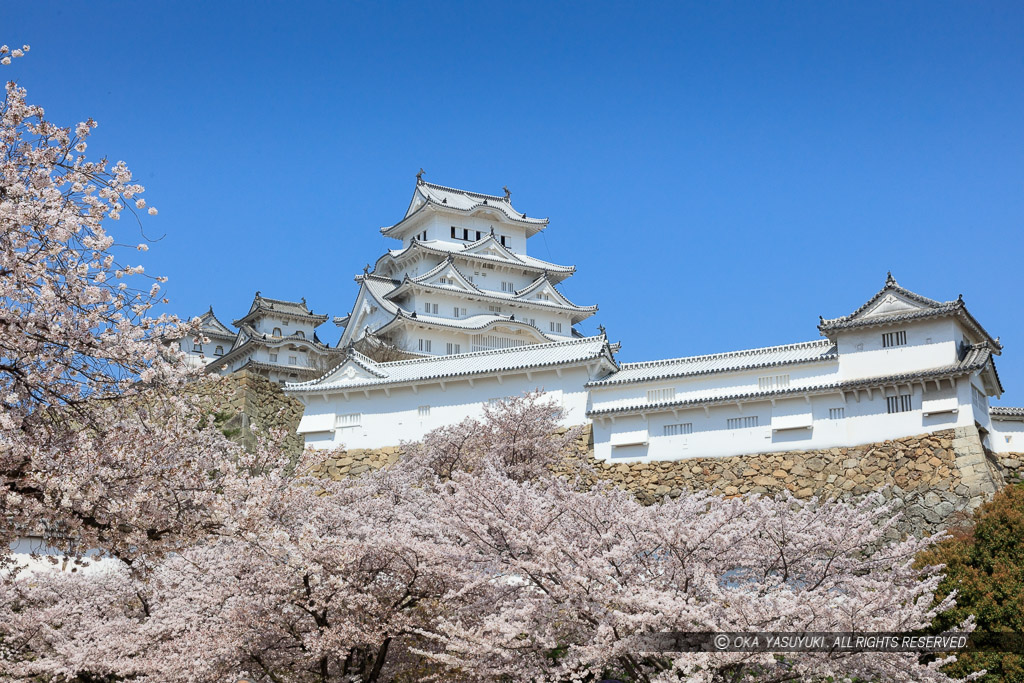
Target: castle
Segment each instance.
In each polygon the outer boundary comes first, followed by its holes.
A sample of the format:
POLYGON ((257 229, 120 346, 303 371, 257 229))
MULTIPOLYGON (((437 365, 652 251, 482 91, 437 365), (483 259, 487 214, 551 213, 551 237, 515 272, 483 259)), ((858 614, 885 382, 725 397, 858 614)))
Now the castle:
MULTIPOLYGON (((425 182, 420 173, 404 217, 380 233, 401 243, 354 278, 359 286, 351 312, 333 321, 344 329, 336 348, 271 335, 274 344, 290 344, 327 369, 319 373, 302 364, 300 381, 288 381, 283 389, 306 407, 298 430, 309 447, 379 448, 419 439, 428 431, 479 413, 485 403, 539 388, 564 409, 566 425, 591 423, 597 460, 639 462, 851 446, 965 427, 976 428, 984 446, 996 454, 1023 450, 1024 408, 990 408, 989 399, 1003 393, 994 361, 1003 348, 970 313, 962 299, 939 302, 903 288, 889 275, 881 289, 851 314, 818 322, 818 339, 795 344, 637 363, 618 363, 617 346, 603 333, 583 337, 574 326, 597 312, 597 306, 575 304, 557 288, 576 269, 528 256, 528 239, 548 227, 548 220, 530 217, 513 207, 507 188, 503 196, 470 192, 425 182)), ((268 345, 242 327, 231 350, 215 362, 224 371, 265 361, 245 350, 268 345)), ((249 324, 270 312, 254 303, 252 312, 237 323, 249 324)))

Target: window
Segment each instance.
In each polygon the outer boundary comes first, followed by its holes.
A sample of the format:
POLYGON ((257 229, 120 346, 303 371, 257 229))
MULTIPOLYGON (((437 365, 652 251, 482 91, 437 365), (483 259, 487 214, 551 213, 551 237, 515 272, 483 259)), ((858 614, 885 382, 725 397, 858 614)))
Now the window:
POLYGON ((335 424, 335 428, 345 428, 358 426, 361 422, 361 414, 356 413, 354 414, 345 414, 336 416, 335 424))
POLYGON ((419 351, 424 352, 431 352, 431 340, 427 339, 418 339, 418 347, 419 351))
POLYGON ((452 285, 453 283, 451 279, 446 277, 442 277, 438 279, 438 284, 443 285, 452 285))
POLYGON ((562 333, 562 322, 550 322, 549 324, 551 332, 562 333))
POLYGON ((304 332, 300 330, 298 330, 293 334, 299 338, 304 339, 304 332))
POLYGON ((790 380, 790 376, 787 374, 784 375, 760 377, 758 381, 759 385, 759 390, 766 391, 784 388, 789 386, 790 380))
POLYGON ((500 313, 502 309, 501 306, 498 306, 492 305, 488 307, 488 310, 493 313, 500 313))
POLYGON ((663 426, 663 436, 672 436, 692 434, 693 428, 692 423, 681 423, 679 424, 668 424, 663 426))
POLYGON ((192 348, 193 352, 202 352, 202 345, 199 343, 194 343, 192 348))
POLYGON ((506 236, 502 235, 501 235, 499 240, 501 245, 503 246, 507 246, 506 236))
POLYGON ((529 320, 529 324, 536 327, 536 321, 534 318, 530 318, 529 320))
POLYGON ((500 404, 502 400, 501 398, 490 398, 486 400, 486 405, 493 406, 500 404))
POLYGON ((439 309, 438 308, 438 304, 424 303, 424 313, 432 313, 437 314, 439 309))
POLYGON ((526 345, 526 340, 496 335, 473 335, 472 341, 471 351, 479 351, 514 348, 526 345))
POLYGON ((288 359, 289 366, 290 365, 297 365, 298 361, 297 356, 291 355, 290 355, 288 359))
POLYGON ((215 355, 220 356, 224 354, 223 346, 218 345, 215 349, 215 355))
POLYGON ((466 316, 467 311, 466 308, 454 307, 453 312, 455 318, 463 317, 466 316))
POLYGON ((653 389, 647 391, 647 401, 652 403, 657 402, 661 402, 673 400, 675 397, 675 387, 668 387, 670 388, 653 389))
POLYGON ((836 420, 843 419, 845 411, 844 407, 840 407, 836 408, 829 408, 829 420, 836 420))
POLYGON ((906 331, 898 331, 894 332, 882 333, 882 344, 883 348, 887 348, 906 345, 906 331))
POLYGON ((280 337, 282 336, 282 332, 281 328, 277 327, 275 327, 274 329, 273 327, 272 335, 276 337, 280 337))
POLYGON ((731 418, 727 419, 727 429, 733 429, 750 428, 758 426, 758 416, 745 416, 747 417, 731 418))
POLYGON ((424 406, 419 406, 417 410, 418 410, 418 416, 421 418, 430 417, 430 408, 429 404, 424 406))
POLYGON ((887 412, 891 414, 895 413, 906 412, 912 410, 912 396, 909 394, 900 394, 896 396, 890 396, 886 398, 887 404, 887 412))
POLYGON ((549 301, 551 301, 551 296, 546 293, 538 293, 535 298, 538 300, 549 301))
POLYGON ((514 283, 510 282, 502 281, 501 286, 501 291, 503 292, 514 293, 515 291, 514 283))
POLYGON ((273 362, 277 362, 278 360, 278 354, 276 353, 270 353, 270 361, 273 362))
POLYGON ((971 387, 972 393, 972 401, 975 407, 979 409, 982 413, 987 411, 987 397, 978 389, 972 383, 971 387))
POLYGON ((461 353, 460 344, 458 343, 452 343, 450 342, 446 344, 446 353, 449 355, 457 354, 461 353))
POLYGON ((421 241, 426 241, 427 239, 427 231, 423 231, 423 232, 417 234, 413 239, 421 241))

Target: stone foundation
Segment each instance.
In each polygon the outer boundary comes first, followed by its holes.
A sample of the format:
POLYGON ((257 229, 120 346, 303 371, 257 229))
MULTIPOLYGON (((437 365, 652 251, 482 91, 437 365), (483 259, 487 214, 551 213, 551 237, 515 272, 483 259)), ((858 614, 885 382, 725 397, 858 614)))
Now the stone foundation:
MULTIPOLYGON (((592 428, 584 426, 558 473, 567 476, 582 476, 584 481, 605 480, 636 494, 641 501, 650 503, 688 491, 707 490, 719 495, 734 496, 752 493, 775 494, 786 490, 799 498, 860 496, 878 490, 897 500, 904 512, 903 531, 927 534, 956 523, 1008 482, 1024 478, 1024 454, 993 454, 984 448, 976 427, 963 427, 860 446, 804 451, 789 451, 715 458, 692 457, 680 460, 645 463, 597 462, 593 456, 592 428)), ((286 430, 285 449, 296 454, 302 450, 302 439, 295 431, 303 411, 301 403, 284 395, 278 386, 257 375, 242 372, 228 377, 218 384, 218 403, 223 411, 221 428, 249 444, 253 438, 249 428, 286 430)), ((397 462, 402 455, 399 447, 328 453, 311 471, 317 476, 336 478, 353 476, 397 462)))
MULTIPOLYGON (((584 481, 605 480, 632 492, 644 503, 653 503, 665 497, 675 497, 686 491, 708 490, 722 496, 736 496, 751 493, 776 494, 787 490, 798 498, 823 497, 855 497, 882 490, 887 498, 896 500, 904 515, 900 530, 913 534, 933 533, 965 517, 1006 482, 1002 472, 1021 470, 1021 459, 1006 456, 998 461, 986 452, 975 428, 958 428, 860 446, 804 451, 790 451, 717 458, 694 457, 676 461, 641 463, 611 463, 594 461, 591 428, 586 426, 557 473, 569 476, 582 476, 584 481)), ((317 475, 334 478, 351 476, 398 461, 401 455, 399 447, 371 450, 356 450, 330 455, 314 471, 317 475)))

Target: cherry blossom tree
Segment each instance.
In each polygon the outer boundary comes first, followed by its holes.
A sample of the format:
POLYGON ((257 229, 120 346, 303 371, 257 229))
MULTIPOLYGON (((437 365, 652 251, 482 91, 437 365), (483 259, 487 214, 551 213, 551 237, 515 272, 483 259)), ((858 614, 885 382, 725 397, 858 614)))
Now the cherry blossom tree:
MULTIPOLYGON (((932 540, 886 541, 894 511, 876 499, 842 502, 747 497, 728 500, 693 493, 645 507, 626 491, 554 475, 575 432, 556 431, 561 409, 537 393, 486 406, 481 417, 433 432, 389 468, 337 483, 308 476, 313 461, 331 454, 306 452, 296 468, 281 452, 280 434, 262 438, 249 451, 229 441, 214 427, 211 407, 183 386, 197 381, 161 339, 194 332, 171 317, 150 317, 162 285, 128 262, 105 226, 126 212, 152 213, 126 166, 84 158, 92 120, 67 129, 49 123, 20 87, 8 82, 0 114, 0 401, 0 678, 59 682, 95 680, 344 682, 425 679, 590 681, 613 675, 629 681, 950 680, 931 665, 905 654, 675 654, 652 652, 647 637, 659 631, 761 631, 908 630, 926 626, 953 598, 932 605, 939 568, 913 568, 913 557, 932 540), (70 560, 69 571, 30 570, 13 563, 7 541, 32 533, 70 560)), ((27 51, 2 48, 3 65, 27 51)))

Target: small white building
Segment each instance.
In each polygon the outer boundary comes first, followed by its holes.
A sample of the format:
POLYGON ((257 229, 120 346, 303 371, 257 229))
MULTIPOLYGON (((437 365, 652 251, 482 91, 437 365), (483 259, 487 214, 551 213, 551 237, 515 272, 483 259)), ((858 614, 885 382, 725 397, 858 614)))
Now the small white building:
POLYGON ((279 383, 301 381, 320 376, 341 361, 341 352, 321 342, 316 333, 316 328, 327 320, 328 316, 311 312, 304 301, 295 302, 266 298, 257 291, 248 313, 232 323, 238 329, 232 330, 217 319, 212 308, 200 318, 201 324, 200 336, 178 339, 179 348, 184 352, 189 363, 195 367, 205 367, 207 372, 228 374, 245 369, 279 383))
POLYGON ((178 349, 184 354, 188 366, 195 368, 205 367, 211 362, 223 356, 232 346, 237 336, 237 332, 229 328, 217 319, 211 306, 208 311, 199 317, 200 323, 200 333, 196 336, 190 336, 177 340, 178 349))
POLYGON ((618 365, 614 355, 619 349, 604 336, 582 338, 573 326, 596 312, 597 306, 579 306, 565 298, 555 286, 576 270, 527 256, 527 239, 547 227, 548 220, 530 218, 512 207, 507 189, 504 197, 469 192, 427 183, 419 176, 405 218, 381 233, 402 241, 402 248, 388 251, 356 278, 359 288, 352 313, 334 321, 345 329, 339 345, 345 347, 344 363, 317 378, 284 387, 306 406, 299 430, 311 447, 382 447, 418 439, 434 428, 479 415, 485 402, 535 389, 545 390, 567 410, 566 424, 593 423, 595 456, 600 460, 649 461, 860 445, 975 424, 989 449, 999 452, 1024 451, 1024 409, 989 409, 988 398, 1003 393, 993 360, 1002 349, 969 312, 961 299, 939 302, 904 289, 889 275, 883 288, 849 316, 819 321, 819 340, 756 349, 618 365), (351 347, 355 341, 369 339, 421 358, 377 363, 351 347))

